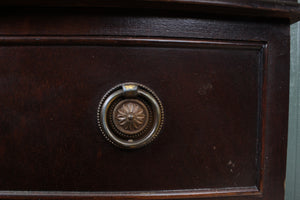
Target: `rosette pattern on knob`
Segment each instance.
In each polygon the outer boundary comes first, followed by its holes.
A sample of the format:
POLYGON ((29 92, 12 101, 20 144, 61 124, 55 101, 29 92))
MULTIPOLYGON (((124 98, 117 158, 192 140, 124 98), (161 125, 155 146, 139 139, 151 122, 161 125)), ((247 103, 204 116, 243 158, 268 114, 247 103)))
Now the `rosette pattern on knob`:
POLYGON ((147 123, 148 119, 148 111, 145 105, 141 101, 134 99, 130 99, 132 100, 127 100, 119 102, 115 108, 114 113, 114 123, 115 125, 118 129, 126 134, 135 134, 143 130, 145 127, 147 123))

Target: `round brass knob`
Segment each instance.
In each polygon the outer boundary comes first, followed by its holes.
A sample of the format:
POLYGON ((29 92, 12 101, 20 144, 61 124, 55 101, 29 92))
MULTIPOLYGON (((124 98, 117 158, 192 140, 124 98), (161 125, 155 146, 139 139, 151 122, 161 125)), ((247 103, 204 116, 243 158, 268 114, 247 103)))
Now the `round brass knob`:
POLYGON ((129 149, 142 147, 150 143, 159 134, 163 121, 163 108, 161 102, 155 93, 147 87, 141 84, 129 82, 117 85, 106 93, 99 104, 97 116, 99 128, 106 139, 116 146, 129 149))
POLYGON ((143 130, 148 123, 149 113, 147 108, 145 104, 139 100, 135 99, 127 99, 120 101, 115 107, 113 113, 113 122, 117 129, 122 132, 126 134, 132 135, 137 133, 143 130))

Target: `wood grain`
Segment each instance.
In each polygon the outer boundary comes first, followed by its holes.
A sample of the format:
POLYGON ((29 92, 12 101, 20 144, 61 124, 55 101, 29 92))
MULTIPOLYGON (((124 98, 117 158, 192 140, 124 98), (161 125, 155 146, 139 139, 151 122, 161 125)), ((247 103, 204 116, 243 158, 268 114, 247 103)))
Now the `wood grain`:
POLYGON ((59 10, 55 13, 50 9, 25 9, 15 14, 9 11, 1 12, 0 21, 0 81, 0 106, 1 110, 0 119, 0 180, 1 198, 72 199, 88 198, 93 199, 139 199, 194 198, 209 199, 256 200, 261 199, 283 200, 284 188, 288 109, 289 67, 289 24, 284 20, 265 19, 257 21, 253 19, 228 17, 190 13, 165 12, 150 10, 119 12, 113 9, 59 10), (138 151, 132 152, 120 150, 107 143, 100 135, 96 122, 96 108, 103 94, 114 85, 124 81, 136 81, 147 85, 157 93, 166 108, 167 120, 163 132, 156 142, 138 151))
POLYGON ((49 0, 44 1, 32 0, 28 1, 13 0, 9 1, 1 1, 0 5, 5 12, 9 8, 15 9, 19 7, 25 7, 29 8, 34 7, 43 8, 47 7, 54 11, 53 8, 71 8, 89 8, 118 8, 121 12, 125 10, 132 9, 159 10, 163 10, 164 12, 173 11, 187 12, 197 14, 197 15, 202 14, 225 15, 230 16, 246 16, 252 18, 266 18, 285 19, 290 21, 290 23, 294 23, 300 19, 300 9, 298 4, 293 0, 288 1, 280 0, 282 1, 274 0, 242 0, 244 1, 236 0, 176 0, 171 1, 167 0, 127 0, 126 2, 122 0, 113 1, 105 0, 100 1, 94 0, 75 0, 53 1, 49 0))

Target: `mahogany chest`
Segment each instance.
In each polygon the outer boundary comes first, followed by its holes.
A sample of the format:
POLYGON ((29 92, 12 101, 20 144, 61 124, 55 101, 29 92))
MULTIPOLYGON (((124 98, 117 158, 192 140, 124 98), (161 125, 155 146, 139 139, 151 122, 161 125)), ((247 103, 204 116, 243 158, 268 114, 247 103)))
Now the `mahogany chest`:
POLYGON ((0 2, 0 199, 180 199, 283 200, 285 174, 289 92, 289 53, 290 39, 289 26, 300 19, 300 7, 295 1, 277 1, 191 0, 89 1, 24 1, 0 2))

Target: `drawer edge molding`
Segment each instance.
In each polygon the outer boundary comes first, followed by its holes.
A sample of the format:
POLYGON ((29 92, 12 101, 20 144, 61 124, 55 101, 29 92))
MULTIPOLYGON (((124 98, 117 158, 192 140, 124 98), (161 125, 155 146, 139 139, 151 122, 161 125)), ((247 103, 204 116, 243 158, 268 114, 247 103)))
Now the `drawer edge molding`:
POLYGON ((205 39, 181 38, 155 37, 135 37, 113 36, 0 36, 0 45, 3 46, 26 45, 31 45, 35 46, 44 45, 94 45, 107 46, 105 45, 114 46, 139 46, 168 47, 172 47, 191 48, 196 47, 215 48, 236 49, 251 49, 258 50, 262 48, 267 43, 264 41, 255 41, 247 40, 243 41, 237 40, 227 40, 205 39))
POLYGON ((248 196, 262 196, 262 192, 260 192, 256 186, 252 186, 248 187, 240 187, 213 189, 202 189, 180 190, 175 190, 153 191, 130 191, 118 192, 81 192, 49 191, 0 191, 0 197, 10 199, 25 199, 29 198, 34 199, 44 198, 51 199, 65 199, 72 198, 76 197, 76 199, 99 199, 103 200, 110 199, 169 199, 192 198, 220 197, 248 196))

